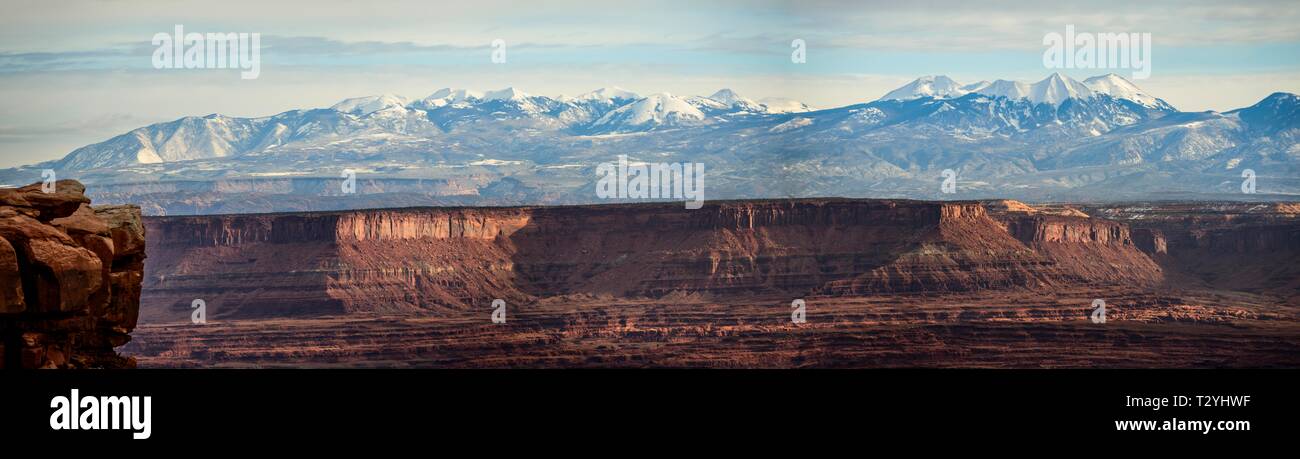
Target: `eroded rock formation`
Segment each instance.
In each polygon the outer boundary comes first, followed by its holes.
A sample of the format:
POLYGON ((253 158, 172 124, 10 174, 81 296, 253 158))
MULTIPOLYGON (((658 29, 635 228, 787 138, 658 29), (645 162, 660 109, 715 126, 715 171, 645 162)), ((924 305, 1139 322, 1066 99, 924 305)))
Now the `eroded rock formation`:
POLYGON ((1162 279, 1161 268, 1136 246, 1125 224, 1091 218, 1081 212, 1025 213, 996 208, 992 214, 981 202, 935 202, 879 200, 813 199, 808 200, 715 202, 695 211, 674 204, 493 208, 420 208, 311 213, 149 218, 151 263, 146 278, 145 311, 161 321, 183 320, 195 299, 203 299, 211 317, 234 318, 330 315, 347 313, 442 312, 487 306, 496 297, 518 302, 560 295, 583 295, 655 298, 670 295, 852 294, 972 291, 990 289, 1048 289, 1065 285, 1152 284, 1162 279))
POLYGON ((669 204, 520 208, 423 208, 289 214, 149 218, 150 256, 140 330, 122 351, 138 358, 142 366, 513 367, 1010 367, 1193 367, 1300 367, 1300 287, 1296 286, 1300 214, 1286 205, 1271 207, 1161 204, 1116 206, 1028 205, 1012 201, 950 202, 812 199, 802 200, 713 202, 696 211, 669 204), (198 326, 189 321, 193 299, 206 301, 209 322, 198 326), (495 322, 492 298, 506 299, 509 320, 495 322), (791 308, 797 298, 806 306, 806 322, 795 323, 791 308), (1107 322, 1093 322, 1097 300, 1105 301, 1107 322))
POLYGON ((62 180, 47 194, 39 183, 16 189, 0 189, 0 357, 0 368, 70 368, 135 366, 131 359, 119 357, 113 349, 130 341, 130 331, 136 326, 144 267, 145 249, 144 228, 139 207, 132 206, 111 206, 91 207, 83 186, 76 181, 62 180))
POLYGON ((1130 203, 1098 205, 1090 209, 1092 213, 1130 225, 1140 246, 1162 265, 1179 274, 1173 281, 1185 287, 1198 286, 1278 295, 1288 299, 1291 304, 1300 305, 1300 231, 1300 203, 1289 202, 1275 203, 1194 203, 1130 203))

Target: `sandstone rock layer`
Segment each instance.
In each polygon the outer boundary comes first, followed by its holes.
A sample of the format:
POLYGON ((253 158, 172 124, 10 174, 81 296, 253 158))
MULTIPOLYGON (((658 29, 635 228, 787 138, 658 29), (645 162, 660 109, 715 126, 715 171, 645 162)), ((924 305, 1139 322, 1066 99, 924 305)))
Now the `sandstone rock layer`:
POLYGON ((819 199, 815 200, 716 202, 694 211, 675 204, 492 208, 420 208, 311 213, 147 218, 151 241, 144 310, 155 321, 185 321, 195 298, 203 300, 214 318, 295 317, 363 313, 443 313, 485 307, 498 297, 515 303, 560 295, 656 298, 676 294, 716 296, 956 292, 995 289, 1048 289, 1069 285, 1155 284, 1164 277, 1161 268, 1136 245, 1126 225, 1081 215, 1024 215, 1006 212, 990 213, 984 203, 819 199))
POLYGON ((131 359, 119 357, 113 349, 131 340, 129 333, 137 324, 145 255, 144 228, 139 207, 130 206, 109 206, 91 207, 83 186, 74 180, 56 182, 52 189, 43 189, 40 183, 16 189, 0 189, 0 357, 2 368, 66 368, 135 366, 131 359))
POLYGON ((146 366, 167 367, 561 367, 838 367, 1149 368, 1300 367, 1299 215, 1293 205, 1144 204, 1103 206, 1029 205, 1012 201, 964 202, 817 199, 813 200, 712 202, 697 211, 670 204, 521 208, 424 208, 314 213, 147 218, 151 239, 140 330, 124 349, 146 366), (193 299, 207 301, 208 323, 196 326, 189 321, 193 299), (493 322, 491 300, 505 299, 508 321, 493 322), (796 298, 806 307, 805 323, 796 323, 791 309, 796 298), (1108 321, 1093 322, 1097 299, 1105 301, 1108 321))

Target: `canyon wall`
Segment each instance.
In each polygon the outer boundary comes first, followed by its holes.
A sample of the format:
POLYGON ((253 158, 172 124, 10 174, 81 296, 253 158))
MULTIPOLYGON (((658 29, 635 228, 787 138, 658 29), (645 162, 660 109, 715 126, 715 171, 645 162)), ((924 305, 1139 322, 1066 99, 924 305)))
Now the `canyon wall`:
POLYGON ((954 292, 988 289, 1048 289, 1065 285, 1146 284, 1162 280, 1161 268, 1137 247, 1126 225, 1077 215, 1048 215, 989 210, 985 203, 890 200, 808 199, 804 200, 712 202, 697 210, 686 210, 678 203, 548 207, 416 208, 311 213, 146 218, 151 238, 142 313, 159 322, 187 320, 195 300, 202 300, 211 318, 233 318, 345 314, 436 313, 488 307, 495 297, 516 303, 554 296, 629 297, 844 294, 954 292))
POLYGON ((1140 246, 1176 276, 1170 280, 1186 286, 1198 285, 1207 288, 1226 289, 1280 296, 1292 304, 1300 305, 1300 266, 1294 261, 1300 258, 1300 203, 1128 203, 1090 206, 1087 211, 1133 226, 1135 234, 1146 235, 1140 246))
POLYGON ((1136 236, 1127 224, 1110 220, 1092 217, 1074 208, 1035 208, 1012 201, 1010 206, 989 203, 999 223, 1014 237, 1039 254, 1054 262, 1042 269, 1051 272, 1053 278, 1060 279, 1072 285, 1086 287, 1125 284, 1148 286, 1157 284, 1166 278, 1163 269, 1150 257, 1159 243, 1146 233, 1136 236))
POLYGON ((144 227, 139 207, 130 206, 109 206, 91 207, 83 186, 74 180, 57 181, 51 189, 43 191, 40 183, 16 189, 0 189, 0 368, 59 368, 132 367, 135 361, 118 356, 114 349, 130 340, 130 332, 137 324, 145 255, 144 227))

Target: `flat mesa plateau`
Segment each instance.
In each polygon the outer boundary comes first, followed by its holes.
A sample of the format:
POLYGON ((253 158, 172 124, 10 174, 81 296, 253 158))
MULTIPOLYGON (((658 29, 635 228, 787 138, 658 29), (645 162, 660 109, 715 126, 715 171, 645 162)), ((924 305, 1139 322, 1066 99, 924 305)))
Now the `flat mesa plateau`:
POLYGON ((879 367, 1140 368, 1300 367, 1300 204, 1185 202, 1027 205, 1016 201, 949 201, 798 199, 711 202, 694 211, 675 203, 542 207, 423 208, 145 218, 148 243, 139 325, 122 351, 144 367, 542 367, 874 368, 879 367), (193 325, 191 304, 198 298, 206 304, 207 324, 193 325), (804 299, 805 324, 791 321, 795 299, 804 299), (505 301, 505 323, 492 323, 495 299, 505 301), (1098 298, 1106 303, 1105 323, 1091 321, 1098 298))

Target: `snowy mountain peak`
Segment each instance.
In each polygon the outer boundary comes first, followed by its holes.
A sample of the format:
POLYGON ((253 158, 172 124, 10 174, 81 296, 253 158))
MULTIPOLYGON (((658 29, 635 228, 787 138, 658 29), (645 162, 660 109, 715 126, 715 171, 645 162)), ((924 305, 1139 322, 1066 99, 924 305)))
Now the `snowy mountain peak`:
POLYGON ((589 101, 620 100, 634 100, 642 98, 639 94, 622 88, 617 86, 605 87, 586 93, 580 95, 574 98, 574 100, 589 101))
POLYGON ((886 94, 881 100, 909 100, 924 97, 943 99, 958 98, 967 94, 977 94, 1019 100, 1023 99, 1035 103, 1058 105, 1069 99, 1087 100, 1098 94, 1106 94, 1117 99, 1129 100, 1144 106, 1164 110, 1174 110, 1168 104, 1146 93, 1124 78, 1114 74, 1092 77, 1082 83, 1058 72, 1034 83, 1010 80, 982 81, 966 85, 962 85, 945 76, 924 76, 886 94))
POLYGON ((1281 92, 1276 92, 1252 106, 1227 112, 1227 114, 1236 116, 1254 128, 1272 132, 1276 132, 1300 128, 1300 97, 1294 94, 1281 92))
POLYGON ((799 113, 813 111, 813 107, 794 99, 774 97, 759 99, 758 103, 762 105, 767 113, 799 113))
POLYGON ((948 98, 962 96, 966 93, 958 83, 946 76, 939 75, 935 76, 923 76, 887 94, 881 99, 886 100, 908 100, 923 97, 948 98))
POLYGON ((1093 91, 1086 85, 1058 72, 1054 72, 1046 78, 1029 86, 1028 99, 1034 103, 1045 103, 1053 105, 1058 105, 1068 99, 1086 99, 1092 97, 1093 91))
POLYGON ((407 104, 407 100, 400 96, 388 94, 387 95, 371 96, 352 98, 346 99, 334 105, 330 108, 336 111, 361 116, 383 110, 395 108, 403 108, 407 104))
POLYGON ((1267 110, 1273 117, 1294 119, 1300 115, 1300 97, 1295 94, 1282 92, 1275 92, 1254 105, 1243 109, 1235 110, 1234 112, 1246 110, 1267 110))
POLYGON ((692 97, 686 101, 703 110, 729 110, 751 113, 761 113, 766 112, 766 108, 753 100, 742 96, 729 88, 724 88, 717 91, 712 95, 707 98, 692 97))
POLYGON ((503 89, 494 91, 487 91, 484 95, 482 101, 484 108, 498 114, 509 114, 509 116, 522 116, 528 118, 540 117, 564 103, 545 96, 535 96, 524 92, 512 87, 508 87, 503 89))
POLYGON ((1145 92, 1130 81, 1118 75, 1112 73, 1085 79, 1083 83, 1096 93, 1106 94, 1117 99, 1123 99, 1130 100, 1148 107, 1159 107, 1166 104, 1145 92))
POLYGON ((593 127, 611 132, 643 130, 652 130, 661 126, 672 127, 699 124, 705 120, 705 114, 688 102, 665 92, 651 95, 613 110, 594 122, 593 127))
POLYGON ((1030 85, 1023 82, 999 79, 989 83, 975 92, 985 95, 995 97, 1004 97, 1010 99, 1023 99, 1027 98, 1030 92, 1030 85))
POLYGON ((532 96, 528 94, 511 87, 508 87, 503 89, 494 91, 488 91, 483 95, 483 100, 487 101, 500 100, 521 100, 532 96))
POLYGON ((750 100, 741 96, 731 89, 724 88, 715 92, 713 95, 709 96, 709 99, 722 103, 728 106, 733 106, 741 102, 754 103, 750 100))
POLYGON ((414 108, 431 109, 457 103, 466 103, 482 99, 483 95, 478 92, 465 89, 446 88, 442 88, 425 98, 410 104, 414 108))
POLYGON ((1295 94, 1291 93, 1279 92, 1275 92, 1269 96, 1264 99, 1264 101, 1275 101, 1291 103, 1296 103, 1300 97, 1295 94))
POLYGON ((478 99, 482 98, 482 94, 479 92, 466 89, 442 88, 427 98, 450 99, 454 102, 466 101, 472 99, 478 99))
POLYGON ((1142 92, 1135 84, 1119 75, 1110 72, 1109 74, 1096 76, 1085 79, 1083 83, 1093 89, 1094 91, 1108 94, 1115 96, 1126 94, 1130 95, 1142 92))
POLYGON ((1296 112, 1300 109, 1300 97, 1293 93, 1279 92, 1275 92, 1251 107, 1271 107, 1280 111, 1289 111, 1291 116, 1295 116, 1296 112))

